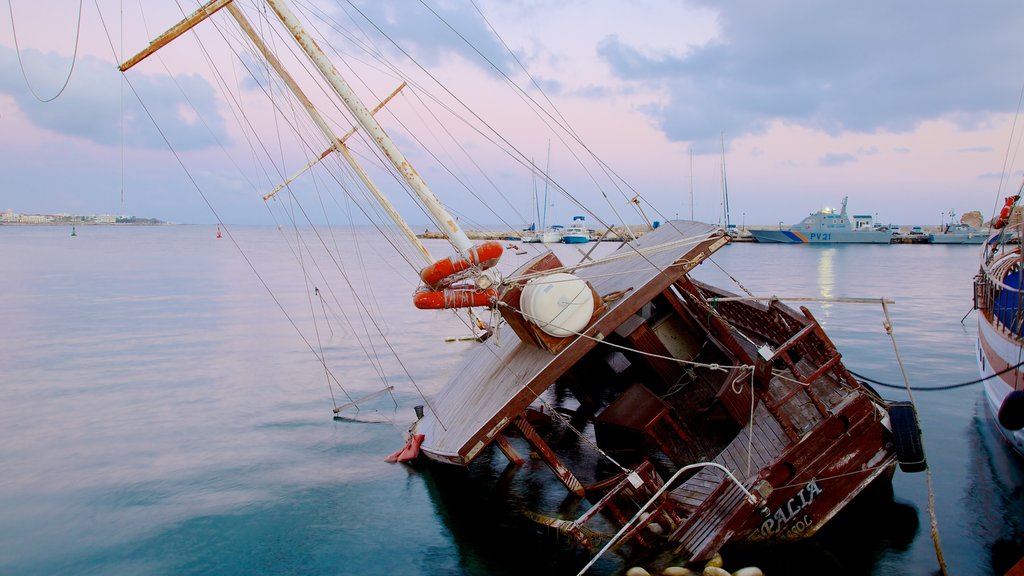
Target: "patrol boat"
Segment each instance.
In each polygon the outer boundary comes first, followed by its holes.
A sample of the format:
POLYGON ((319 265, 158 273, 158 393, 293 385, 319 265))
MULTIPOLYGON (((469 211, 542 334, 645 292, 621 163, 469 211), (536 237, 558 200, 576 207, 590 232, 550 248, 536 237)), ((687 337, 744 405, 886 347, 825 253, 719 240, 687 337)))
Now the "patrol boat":
POLYGON ((811 214, 798 224, 785 229, 780 226, 778 230, 764 229, 750 229, 751 233, 757 242, 780 243, 866 243, 889 244, 892 238, 892 232, 889 228, 875 225, 873 215, 854 215, 850 218, 847 213, 848 196, 843 198, 840 210, 825 208, 811 214))

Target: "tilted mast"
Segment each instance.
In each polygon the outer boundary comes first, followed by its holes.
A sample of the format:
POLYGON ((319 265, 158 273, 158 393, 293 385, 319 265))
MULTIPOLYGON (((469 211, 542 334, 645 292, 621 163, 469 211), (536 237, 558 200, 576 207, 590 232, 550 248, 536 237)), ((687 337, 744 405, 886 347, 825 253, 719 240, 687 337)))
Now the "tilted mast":
MULTIPOLYGON (((305 30, 283 0, 265 0, 292 35, 311 61, 364 129, 407 182, 427 210, 443 230, 460 255, 469 257, 473 246, 467 235, 422 179, 329 60, 323 51, 305 30)), ((312 116, 314 121, 332 143, 353 166, 360 177, 407 236, 411 237, 427 261, 432 259, 390 203, 357 165, 341 139, 337 138, 277 61, 254 34, 248 35, 312 116)), ((192 14, 150 43, 148 47, 119 66, 120 71, 125 71, 220 9, 231 4, 231 0, 211 0, 199 8, 192 14)), ((231 5, 229 10, 244 30, 248 27, 240 11, 231 5)))
POLYGON ((364 129, 407 182, 436 221, 443 229, 452 244, 460 254, 467 256, 473 246, 468 237, 436 196, 430 189, 343 78, 316 42, 312 39, 292 12, 282 0, 265 0, 281 21, 292 34, 309 59, 314 64, 364 129))
POLYGON ((328 125, 322 116, 277 58, 269 49, 252 27, 245 15, 238 7, 231 3, 226 8, 270 65, 281 78, 300 102, 323 134, 332 142, 332 147, 327 151, 338 150, 363 183, 371 192, 385 211, 425 259, 427 263, 433 262, 433 258, 392 204, 353 157, 343 138, 339 138, 328 125))

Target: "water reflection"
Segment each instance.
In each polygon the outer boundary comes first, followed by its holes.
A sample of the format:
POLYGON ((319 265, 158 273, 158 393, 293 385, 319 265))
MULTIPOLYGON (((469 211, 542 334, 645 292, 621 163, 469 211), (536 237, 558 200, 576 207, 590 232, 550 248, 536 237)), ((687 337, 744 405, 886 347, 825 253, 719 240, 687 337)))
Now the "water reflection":
POLYGON ((757 565, 767 574, 784 574, 788 576, 837 575, 885 574, 885 560, 894 552, 904 552, 910 548, 919 531, 919 511, 914 505, 894 498, 892 484, 885 478, 881 478, 867 489, 811 539, 768 547, 723 551, 723 556, 729 564, 737 566, 757 565))
POLYGON ((971 463, 968 473, 968 483, 965 487, 963 500, 972 528, 972 538, 976 539, 981 547, 989 549, 990 554, 989 563, 994 574, 1005 574, 1024 554, 1024 503, 1021 499, 1021 492, 1024 485, 1024 464, 995 429, 995 421, 983 398, 979 397, 975 407, 975 417, 968 432, 971 463))
MULTIPOLYGON (((835 271, 836 247, 828 247, 820 250, 817 265, 818 291, 820 296, 827 299, 835 297, 834 291, 835 279, 835 271)), ((823 302, 821 305, 821 315, 818 319, 823 324, 831 315, 832 302, 823 302)))

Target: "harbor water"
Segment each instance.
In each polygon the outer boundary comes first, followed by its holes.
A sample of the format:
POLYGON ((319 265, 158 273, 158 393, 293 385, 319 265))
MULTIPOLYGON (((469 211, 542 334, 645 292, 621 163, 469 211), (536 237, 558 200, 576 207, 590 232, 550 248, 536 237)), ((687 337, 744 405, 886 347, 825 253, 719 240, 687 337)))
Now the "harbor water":
MULTIPOLYGON (((314 233, 267 227, 228 227, 220 240, 214 226, 80 226, 75 237, 62 227, 0 226, 0 560, 0 574, 574 574, 589 560, 588 552, 568 549, 565 541, 521 529, 499 491, 531 475, 543 475, 542 463, 530 462, 512 474, 500 453, 488 454, 467 471, 384 463, 384 457, 403 446, 402 433, 414 417, 413 407, 436 393, 464 350, 469 330, 452 314, 414 310, 410 301, 416 279, 411 266, 372 230, 342 228, 314 233), (389 386, 395 389, 335 418, 331 408, 389 386)), ((876 381, 919 389, 969 382, 978 378, 972 288, 980 247, 949 245, 727 245, 694 275, 740 294, 827 299, 890 299, 891 339, 880 303, 803 302, 838 345, 848 369, 876 381)), ((1002 574, 1024 554, 1024 466, 990 427, 978 384, 943 390, 914 392, 932 476, 938 534, 950 574, 1002 574)), ((769 574, 936 574, 938 569, 929 513, 926 475, 895 472, 890 495, 884 488, 858 501, 809 542, 740 552, 724 559, 728 570, 758 564, 769 574)), ((614 574, 625 567, 614 556, 596 565, 593 574, 614 574)), ((578 258, 590 245, 552 247, 567 261, 578 258)), ((907 400, 906 389, 875 387, 886 399, 907 400)), ((502 265, 511 269, 531 256, 508 250, 502 265)), ((434 256, 448 253, 443 242, 430 241, 434 256)), ((608 253, 619 245, 603 242, 595 252, 608 253)))

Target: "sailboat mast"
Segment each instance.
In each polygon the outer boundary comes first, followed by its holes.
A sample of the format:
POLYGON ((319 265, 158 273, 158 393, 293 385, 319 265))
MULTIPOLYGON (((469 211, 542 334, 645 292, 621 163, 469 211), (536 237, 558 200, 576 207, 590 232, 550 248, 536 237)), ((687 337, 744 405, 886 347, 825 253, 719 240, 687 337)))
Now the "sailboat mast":
POLYGON ((266 4, 273 10, 281 22, 292 34, 309 59, 313 63, 363 128, 406 181, 435 220, 443 229, 452 244, 460 254, 467 255, 472 246, 469 238, 408 161, 329 60, 325 53, 305 30, 294 14, 282 0, 265 0, 266 4))
POLYGON ((429 252, 388 199, 358 163, 342 139, 336 135, 313 104, 297 84, 278 59, 269 49, 253 28, 241 9, 231 3, 225 6, 239 26, 299 101, 321 131, 332 143, 332 149, 338 151, 373 195, 381 206, 429 264, 434 261, 429 252))
POLYGON ((544 202, 542 221, 542 235, 547 229, 546 216, 548 205, 548 200, 550 159, 551 149, 549 140, 548 144, 547 157, 545 171, 545 179, 544 202))
POLYGON ((692 147, 691 145, 689 152, 690 168, 690 172, 689 176, 690 184, 689 190, 690 194, 690 221, 694 220, 693 190, 693 166, 692 147))
POLYGON ((722 199, 722 207, 723 211, 722 218, 727 231, 729 227, 729 213, 728 196, 726 170, 725 160, 724 137, 724 132, 721 135, 721 149, 722 153, 721 162, 722 199))

